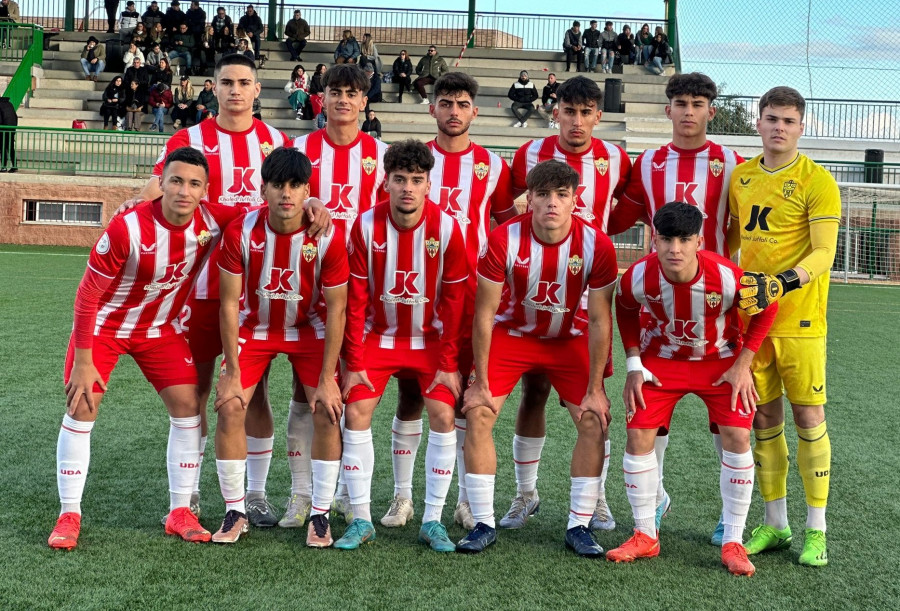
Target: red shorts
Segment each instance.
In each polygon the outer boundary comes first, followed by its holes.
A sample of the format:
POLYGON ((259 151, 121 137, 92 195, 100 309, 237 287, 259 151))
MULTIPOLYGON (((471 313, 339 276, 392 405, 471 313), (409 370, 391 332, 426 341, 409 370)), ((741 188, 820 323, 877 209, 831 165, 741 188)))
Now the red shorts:
POLYGON ((303 385, 314 388, 318 386, 325 344, 324 339, 315 338, 315 332, 310 326, 300 330, 300 339, 295 341, 263 340, 242 337, 239 341, 239 361, 241 372, 241 384, 244 389, 259 383, 268 365, 280 354, 286 354, 295 373, 303 385))
MULTIPOLYGON (((146 378, 158 392, 170 386, 186 384, 197 385, 198 379, 192 354, 183 335, 175 334, 152 339, 142 338, 136 339, 95 336, 93 340, 92 358, 93 363, 104 382, 108 381, 120 355, 127 354, 133 358, 146 378)), ((74 340, 70 338, 66 356, 64 371, 64 383, 68 384, 74 363, 74 340)), ((93 393, 102 393, 100 386, 95 384, 93 393)))
POLYGON ((658 387, 648 383, 643 384, 642 391, 646 409, 638 409, 627 427, 636 429, 669 428, 673 412, 678 401, 688 394, 695 394, 707 405, 709 422, 721 426, 727 426, 750 429, 752 424, 752 414, 748 416, 742 415, 740 411, 731 411, 731 398, 732 388, 730 384, 723 384, 716 387, 712 386, 734 362, 736 357, 711 361, 681 361, 645 355, 642 358, 643 365, 659 379, 662 385, 658 387))
POLYGON ((190 296, 179 318, 182 329, 185 334, 196 363, 202 363, 214 361, 223 352, 219 324, 219 300, 199 300, 190 296))
POLYGON ((488 375, 491 394, 495 397, 508 395, 525 373, 546 374, 561 400, 577 405, 584 399, 588 386, 590 362, 588 336, 563 339, 550 339, 527 336, 510 336, 505 328, 495 327, 493 331, 488 366, 488 375))
POLYGON ((439 342, 426 342, 425 350, 418 350, 398 348, 390 349, 382 348, 373 343, 366 343, 364 361, 367 375, 375 390, 374 392, 363 386, 355 386, 350 391, 347 404, 362 400, 379 397, 383 394, 389 378, 395 374, 399 378, 417 378, 422 395, 427 399, 439 401, 451 406, 455 406, 456 400, 447 387, 439 385, 430 393, 424 391, 430 386, 439 367, 440 357, 439 342))

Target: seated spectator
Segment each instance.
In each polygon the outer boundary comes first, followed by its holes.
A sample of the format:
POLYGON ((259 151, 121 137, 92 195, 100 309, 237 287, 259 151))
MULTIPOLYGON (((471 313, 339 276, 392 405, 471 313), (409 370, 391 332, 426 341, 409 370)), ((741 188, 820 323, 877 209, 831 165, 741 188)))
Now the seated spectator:
POLYGON ((244 38, 239 38, 238 46, 235 52, 239 54, 243 55, 247 57, 251 60, 255 59, 254 53, 249 47, 248 39, 244 38))
POLYGON ((168 41, 162 24, 158 22, 152 26, 150 26, 150 30, 147 37, 147 48, 152 48, 153 45, 159 45, 163 50, 168 51, 168 46, 167 48, 168 41))
POLYGON ((154 118, 149 130, 164 133, 164 117, 173 105, 173 96, 170 87, 161 82, 151 88, 149 99, 149 105, 154 118))
POLYGON ((401 50, 400 54, 393 62, 392 72, 393 82, 397 84, 398 88, 398 102, 402 104, 402 99, 404 91, 411 92, 411 83, 412 65, 406 50, 401 50))
POLYGON ((258 97, 254 98, 252 106, 252 117, 258 120, 262 120, 261 109, 261 101, 258 97))
POLYGON ((256 12, 252 4, 248 4, 245 13, 239 21, 239 25, 250 40, 253 48, 254 59, 259 59, 261 38, 264 30, 262 20, 256 12))
POLYGON ((126 95, 124 81, 122 75, 117 75, 107 86, 103 93, 100 113, 104 120, 103 130, 111 129, 115 130, 120 119, 125 116, 125 99, 126 95))
POLYGON ((213 116, 218 113, 218 102, 213 90, 214 84, 212 80, 206 78, 203 88, 198 95, 195 105, 196 112, 195 123, 199 123, 203 119, 205 114, 212 113, 213 116))
POLYGON ((200 6, 199 0, 192 0, 190 7, 186 12, 186 22, 188 25, 188 29, 197 41, 203 36, 206 26, 206 13, 200 6))
POLYGON ((584 32, 583 36, 583 40, 585 56, 585 71, 592 72, 596 70, 597 64, 600 54, 601 33, 597 28, 598 23, 597 20, 591 20, 589 29, 584 32))
POLYGON ((252 40, 240 26, 235 27, 235 52, 237 52, 241 40, 246 41, 248 48, 252 50, 252 40))
POLYGON ((126 4, 126 10, 121 13, 119 21, 119 38, 123 41, 129 41, 140 20, 140 14, 135 11, 135 1, 129 0, 126 4))
MULTIPOLYGON (((133 63, 132 67, 125 70, 124 78, 126 89, 126 95, 131 88, 131 83, 137 83, 139 87, 140 91, 146 102, 146 96, 148 95, 153 73, 150 69, 143 65, 138 58, 133 63)), ((163 61, 159 63, 162 65, 163 61)))
POLYGON ((142 15, 141 20, 149 31, 153 31, 156 24, 161 24, 164 17, 164 14, 159 9, 157 1, 153 0, 148 7, 147 11, 142 15))
POLYGON ((382 71, 382 63, 376 46, 370 33, 363 34, 363 40, 360 44, 360 55, 359 62, 361 67, 365 69, 365 65, 372 64, 375 73, 380 75, 382 71))
POLYGON ((160 61, 164 59, 168 62, 170 61, 167 53, 161 50, 159 43, 154 43, 150 51, 146 54, 144 63, 147 67, 155 70, 159 65, 160 61))
POLYGON ((310 104, 313 114, 314 119, 318 127, 320 128, 324 126, 324 121, 322 121, 322 125, 320 125, 319 117, 324 115, 324 91, 320 91, 310 97, 310 104))
POLYGON ((220 6, 216 9, 216 14, 210 23, 213 27, 217 38, 221 36, 226 27, 233 36, 234 28, 231 18, 227 15, 224 7, 220 6))
POLYGON ((293 18, 285 26, 284 32, 285 38, 284 42, 292 61, 303 61, 300 56, 307 44, 307 39, 311 33, 309 23, 301 17, 301 10, 295 10, 293 18))
POLYGON ((610 74, 615 61, 616 46, 618 37, 614 30, 612 21, 606 21, 604 30, 601 33, 601 72, 610 74))
POLYGON ((370 86, 367 95, 366 111, 368 111, 369 105, 373 103, 379 103, 383 101, 381 79, 378 74, 375 73, 375 66, 371 63, 367 63, 364 70, 366 75, 370 82, 370 86))
POLYGON ((622 64, 633 64, 635 60, 635 39, 629 26, 625 25, 622 32, 617 38, 617 50, 622 64))
POLYGON ((296 65, 292 72, 290 79, 285 86, 285 90, 288 95, 288 100, 292 108, 295 112, 297 120, 304 120, 304 109, 309 99, 309 77, 305 72, 303 65, 296 65))
POLYGON ((653 34, 651 33, 649 24, 644 23, 636 37, 635 43, 637 48, 638 59, 639 63, 643 65, 649 60, 649 56, 651 51, 654 38, 653 34))
POLYGON ((230 27, 226 26, 221 33, 216 39, 216 52, 223 55, 236 52, 236 40, 234 35, 233 35, 230 27))
POLYGON ((105 68, 105 47, 99 44, 98 39, 93 36, 90 36, 81 54, 81 63, 85 76, 85 80, 97 81, 99 76, 105 68))
POLYGON ((195 95, 189 75, 183 75, 180 80, 180 86, 174 90, 173 101, 173 105, 171 109, 171 114, 174 129, 177 130, 183 126, 187 127, 190 120, 194 118, 196 114, 196 107, 194 99, 195 95))
POLYGON ((147 103, 148 99, 147 95, 136 80, 132 80, 126 87, 125 110, 125 131, 139 131, 141 123, 143 119, 144 109, 147 103))
MULTIPOLYGON (((318 113, 315 118, 315 124, 317 129, 325 129, 327 122, 327 115, 323 105, 318 113)), ((319 96, 324 96, 324 94, 319 94, 319 96)))
POLYGON ((572 61, 575 60, 576 64, 576 71, 581 72, 584 59, 583 37, 580 30, 580 21, 574 21, 572 27, 564 35, 563 46, 566 58, 566 72, 570 71, 572 61))
POLYGON ((432 45, 428 50, 426 56, 420 59, 416 67, 415 71, 418 76, 414 84, 421 98, 420 104, 429 104, 425 86, 434 83, 439 77, 448 72, 448 67, 444 59, 438 55, 436 47, 432 45))
POLYGON ((159 64, 151 74, 149 84, 150 87, 159 83, 165 83, 170 89, 173 81, 174 74, 167 59, 162 58, 159 64))
POLYGON ((140 59, 141 63, 146 63, 145 57, 141 50, 137 47, 136 43, 132 41, 123 56, 123 62, 126 69, 132 66, 134 59, 140 59))
POLYGON ((190 73, 193 63, 193 52, 196 42, 193 35, 189 32, 187 23, 180 23, 178 33, 171 38, 171 44, 172 48, 169 52, 169 58, 173 61, 177 59, 181 59, 186 67, 188 75, 190 73))
POLYGON ((648 62, 647 61, 646 67, 650 72, 659 75, 664 74, 663 61, 669 56, 670 50, 665 34, 659 32, 655 35, 648 62))
MULTIPOLYGON (((309 95, 312 97, 319 93, 324 92, 324 86, 325 74, 327 70, 327 66, 324 64, 318 64, 310 80, 309 91, 309 95)), ((315 112, 314 116, 319 113, 315 112)))
POLYGON ((131 35, 131 41, 135 43, 141 51, 148 52, 147 42, 149 33, 143 22, 138 22, 138 23, 131 35))
POLYGON ((215 55, 216 51, 215 44, 216 40, 213 26, 206 26, 205 32, 202 34, 199 45, 199 58, 201 65, 201 71, 205 74, 212 70, 215 65, 215 55))
POLYGON ((162 23, 167 34, 171 36, 179 32, 181 24, 186 23, 186 14, 181 10, 179 0, 173 0, 163 19, 162 23))
POLYGON ((382 139, 382 129, 380 121, 376 116, 375 110, 371 109, 367 113, 366 118, 361 129, 361 131, 369 135, 378 139, 382 139))
POLYGON ((341 40, 338 44, 334 53, 334 59, 336 64, 351 63, 357 63, 361 53, 359 42, 353 36, 351 30, 347 29, 343 31, 341 40))
POLYGON ((530 116, 535 110, 534 102, 538 97, 537 91, 533 84, 529 79, 527 71, 522 70, 518 79, 510 88, 508 92, 508 97, 513 103, 511 107, 513 113, 518 120, 513 127, 527 127, 527 121, 530 116))
POLYGON ((557 127, 556 123, 553 118, 552 111, 557 102, 557 91, 559 84, 554 73, 549 73, 547 83, 543 88, 541 99, 541 110, 549 114, 549 123, 548 127, 552 129, 557 127))

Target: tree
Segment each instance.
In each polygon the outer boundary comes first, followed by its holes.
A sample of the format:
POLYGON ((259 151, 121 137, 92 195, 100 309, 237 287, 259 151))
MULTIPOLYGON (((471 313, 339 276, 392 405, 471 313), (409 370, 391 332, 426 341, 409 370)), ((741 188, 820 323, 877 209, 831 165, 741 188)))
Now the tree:
MULTIPOLYGON (((708 133, 714 135, 756 135, 755 121, 752 113, 753 99, 749 97, 720 95, 715 102, 716 114, 708 126, 708 133)), ((726 85, 722 83, 718 88, 720 93, 724 93, 726 85)))

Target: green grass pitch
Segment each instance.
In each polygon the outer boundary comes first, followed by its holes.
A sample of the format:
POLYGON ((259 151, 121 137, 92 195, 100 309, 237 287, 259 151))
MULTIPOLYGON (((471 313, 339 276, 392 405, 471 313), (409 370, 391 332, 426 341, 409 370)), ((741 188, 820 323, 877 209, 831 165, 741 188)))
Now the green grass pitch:
MULTIPOLYGON (((662 526, 660 558, 628 565, 580 559, 565 550, 563 542, 568 499, 568 461, 575 428, 552 398, 548 410, 548 436, 539 475, 542 510, 521 532, 500 531, 499 543, 481 556, 437 555, 415 541, 423 504, 424 444, 417 459, 416 520, 402 529, 378 528, 378 541, 354 553, 304 548, 304 530, 253 531, 235 546, 191 545, 164 535, 159 519, 167 510, 165 451, 168 423, 161 403, 130 358, 123 359, 114 373, 95 428, 80 547, 70 553, 51 551, 45 543, 59 510, 55 479, 55 446, 64 404, 61 369, 71 324, 73 295, 86 263, 85 249, 0 246, 0 416, 0 478, 3 502, 0 513, 0 608, 13 609, 239 608, 350 609, 485 608, 900 609, 898 537, 900 453, 896 452, 896 399, 890 399, 900 357, 896 322, 900 309, 900 288, 832 285, 828 350, 829 402, 827 412, 833 451, 828 568, 810 569, 797 565, 805 516, 801 482, 793 463, 789 483, 789 514, 796 537, 791 550, 756 557, 757 575, 751 579, 731 577, 720 565, 719 551, 707 542, 719 514, 718 468, 706 425, 705 411, 697 400, 685 400, 676 411, 665 467, 666 484, 675 504, 662 526)), ((629 536, 632 522, 620 471, 624 442, 622 350, 616 341, 618 371, 608 385, 613 404, 612 459, 606 494, 619 526, 598 538, 608 550, 629 536)), ((289 387, 288 362, 280 358, 273 369, 271 391, 276 417, 276 444, 268 488, 271 500, 281 506, 290 489, 284 436, 289 387)), ((391 499, 390 426, 395 390, 391 387, 375 419, 376 471, 373 487, 373 513, 378 519, 391 499)), ((502 516, 515 489, 511 451, 515 396, 507 405, 496 430, 499 465, 495 511, 502 516)), ((202 476, 203 524, 215 531, 224 512, 213 463, 212 438, 202 476)), ((755 494, 748 526, 762 521, 762 500, 755 494)), ((455 483, 443 519, 449 525, 456 494, 455 483)), ((796 452, 796 436, 789 425, 791 456, 796 452)), ((463 530, 452 525, 450 536, 460 538, 463 530)), ((336 519, 335 534, 339 536, 344 525, 336 519)))

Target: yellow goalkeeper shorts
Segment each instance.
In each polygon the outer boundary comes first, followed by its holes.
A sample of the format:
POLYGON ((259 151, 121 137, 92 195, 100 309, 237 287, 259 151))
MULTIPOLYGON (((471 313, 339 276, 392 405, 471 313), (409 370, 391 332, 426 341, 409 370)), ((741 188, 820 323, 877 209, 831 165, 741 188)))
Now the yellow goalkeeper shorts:
POLYGON ((753 361, 751 367, 757 392, 760 397, 760 403, 768 403, 785 394, 790 402, 797 405, 824 405, 826 401, 826 337, 767 337, 763 342, 753 361))

